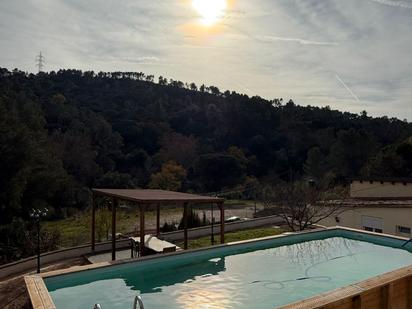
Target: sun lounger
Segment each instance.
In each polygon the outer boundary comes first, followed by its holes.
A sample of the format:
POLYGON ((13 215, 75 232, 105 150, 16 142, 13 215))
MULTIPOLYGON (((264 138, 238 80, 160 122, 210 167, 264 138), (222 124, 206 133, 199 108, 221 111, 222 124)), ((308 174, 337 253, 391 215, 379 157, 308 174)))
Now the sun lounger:
MULTIPOLYGON (((166 241, 160 239, 152 235, 145 235, 145 248, 146 248, 155 253, 165 253, 174 252, 180 248, 176 246, 176 245, 166 241)), ((140 241, 140 237, 130 237, 129 239, 131 240, 132 244, 132 251, 138 252, 140 241)))

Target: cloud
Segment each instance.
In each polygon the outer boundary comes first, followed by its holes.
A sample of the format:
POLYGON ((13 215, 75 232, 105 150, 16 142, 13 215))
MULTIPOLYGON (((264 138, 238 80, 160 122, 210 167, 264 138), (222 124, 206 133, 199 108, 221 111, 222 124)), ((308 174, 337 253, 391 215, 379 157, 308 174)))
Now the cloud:
POLYGON ((139 57, 134 61, 141 62, 158 62, 161 60, 157 57, 151 56, 141 56, 143 57, 139 57))
POLYGON ((182 29, 184 25, 197 22, 189 1, 99 0, 32 0, 0 1, 0 66, 36 72, 34 58, 41 49, 47 60, 46 70, 57 70, 61 68, 73 68, 98 71, 140 71, 157 76, 162 75, 178 80, 216 86, 223 90, 227 89, 272 99, 276 97, 291 98, 299 104, 316 106, 329 105, 333 108, 360 113, 367 106, 369 114, 395 116, 412 119, 410 104, 412 96, 412 40, 410 36, 412 0, 273 0, 233 1, 228 16, 222 20, 221 30, 210 33, 185 33, 182 29))
POLYGON ((303 39, 299 38, 283 37, 272 36, 266 35, 259 35, 261 36, 256 36, 257 39, 266 42, 286 42, 297 43, 301 45, 306 45, 325 46, 338 46, 339 44, 335 42, 316 41, 303 39))
POLYGON ((412 9, 412 3, 404 1, 383 0, 370 0, 370 1, 385 5, 394 7, 398 7, 408 9, 412 9))

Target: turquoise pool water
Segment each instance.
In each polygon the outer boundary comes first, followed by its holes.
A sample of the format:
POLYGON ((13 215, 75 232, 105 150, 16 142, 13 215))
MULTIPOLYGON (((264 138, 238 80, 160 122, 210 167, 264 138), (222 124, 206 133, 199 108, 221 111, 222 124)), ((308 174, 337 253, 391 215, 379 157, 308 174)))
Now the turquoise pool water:
POLYGON ((100 303, 103 309, 131 308, 134 297, 140 293, 146 309, 164 308, 273 308, 357 282, 405 266, 412 264, 412 254, 406 250, 400 249, 402 241, 359 233, 328 231, 301 235, 296 235, 226 248, 220 248, 139 262, 125 264, 49 278, 44 281, 58 309, 79 309, 92 308, 95 303, 100 303))

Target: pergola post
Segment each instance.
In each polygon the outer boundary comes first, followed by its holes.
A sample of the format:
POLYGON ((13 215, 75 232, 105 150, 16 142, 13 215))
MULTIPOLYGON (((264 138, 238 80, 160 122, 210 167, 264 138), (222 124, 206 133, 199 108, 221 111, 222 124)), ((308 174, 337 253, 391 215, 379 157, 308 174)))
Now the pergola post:
MULTIPOLYGON (((140 229, 139 252, 142 257, 147 251, 145 241, 145 212, 148 208, 146 207, 156 205, 156 235, 160 237, 160 207, 162 203, 183 205, 184 249, 188 249, 188 242, 189 214, 189 206, 196 204, 212 204, 212 214, 215 203, 220 208, 221 228, 220 232, 221 236, 221 242, 224 243, 224 217, 223 198, 204 196, 186 193, 161 190, 125 189, 92 189, 91 238, 91 251, 96 253, 96 219, 98 208, 98 204, 99 196, 112 199, 112 249, 112 260, 116 260, 116 214, 120 201, 126 201, 130 203, 136 203, 140 211, 140 229)), ((214 228, 214 218, 212 218, 212 231, 214 228)), ((214 238, 214 233, 212 232, 212 238, 214 238)))
POLYGON ((159 237, 160 235, 160 203, 157 203, 156 208, 157 208, 156 211, 157 209, 156 218, 156 237, 159 237))
POLYGON ((113 198, 112 203, 112 261, 115 261, 116 259, 116 211, 118 204, 118 200, 117 198, 113 198))
POLYGON ((139 204, 140 212, 140 241, 139 246, 140 256, 144 256, 145 246, 145 205, 141 204, 139 204))
POLYGON ((96 203, 96 199, 93 191, 92 193, 91 200, 92 205, 91 224, 92 228, 91 235, 91 250, 94 254, 95 248, 95 221, 96 203))
POLYGON ((223 244, 225 243, 224 239, 225 229, 225 221, 224 208, 224 204, 225 203, 221 202, 218 204, 220 211, 220 243, 223 244))
POLYGON ((188 226, 187 214, 188 210, 188 203, 184 203, 183 221, 184 225, 184 249, 187 250, 188 246, 188 230, 187 232, 188 226))
POLYGON ((215 204, 211 203, 211 245, 213 246, 215 242, 214 237, 214 205, 215 204))

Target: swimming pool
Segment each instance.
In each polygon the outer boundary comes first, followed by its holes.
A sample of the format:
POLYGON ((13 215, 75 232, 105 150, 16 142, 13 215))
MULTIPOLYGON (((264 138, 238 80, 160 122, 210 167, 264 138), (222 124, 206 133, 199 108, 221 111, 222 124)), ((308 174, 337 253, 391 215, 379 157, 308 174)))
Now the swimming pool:
POLYGON ((95 303, 100 303, 103 309, 131 308, 135 295, 141 295, 146 309, 159 308, 273 308, 284 305, 344 286, 412 264, 412 254, 400 247, 404 241, 391 237, 386 237, 340 229, 329 230, 284 236, 191 252, 150 259, 52 277, 44 278, 45 283, 55 304, 58 309, 73 308, 92 308, 95 303))

